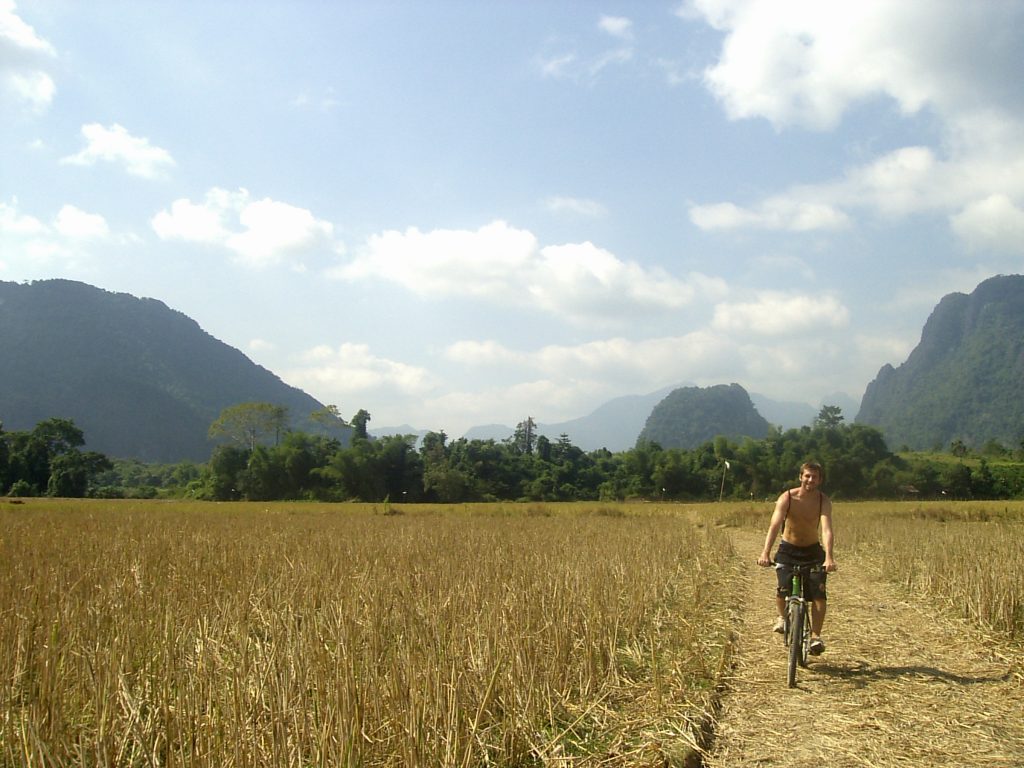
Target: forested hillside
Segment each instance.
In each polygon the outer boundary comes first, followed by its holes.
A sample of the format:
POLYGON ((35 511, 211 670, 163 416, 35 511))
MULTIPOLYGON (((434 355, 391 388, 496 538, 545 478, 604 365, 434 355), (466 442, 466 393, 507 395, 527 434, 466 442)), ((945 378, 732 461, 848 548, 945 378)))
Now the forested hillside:
POLYGON ((737 384, 707 387, 685 387, 676 389, 655 406, 639 436, 639 442, 653 442, 665 448, 694 448, 721 435, 735 440, 745 437, 760 439, 768 434, 770 425, 756 410, 746 390, 737 384))
POLYGON ((7 431, 32 429, 39 422, 53 418, 70 419, 85 432, 88 449, 112 456, 160 462, 208 459, 213 445, 207 438, 208 428, 225 407, 248 401, 263 401, 286 407, 294 421, 304 423, 309 414, 324 407, 311 396, 285 383, 238 351, 207 334, 191 319, 155 300, 113 293, 73 281, 49 280, 25 284, 0 282, 0 360, 4 360, 0 384, 0 420, 7 431))
POLYGON ((922 450, 948 447, 952 441, 961 441, 969 447, 981 447, 989 440, 1016 447, 1024 435, 1024 275, 998 276, 982 282, 970 295, 956 293, 945 296, 936 307, 923 328, 920 343, 900 367, 884 366, 866 390, 856 422, 879 427, 890 447, 898 449, 905 446, 922 450))

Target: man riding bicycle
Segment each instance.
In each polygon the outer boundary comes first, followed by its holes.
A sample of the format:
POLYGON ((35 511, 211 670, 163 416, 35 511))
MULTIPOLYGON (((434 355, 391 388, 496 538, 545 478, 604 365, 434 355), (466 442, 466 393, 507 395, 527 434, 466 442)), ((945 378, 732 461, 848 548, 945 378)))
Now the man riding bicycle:
POLYGON ((791 565, 824 565, 824 572, 811 573, 807 589, 807 597, 812 601, 810 653, 820 655, 825 649, 821 634, 826 612, 826 572, 834 572, 837 568, 833 555, 832 505, 830 499, 819 489, 824 479, 821 465, 815 462, 805 462, 800 469, 800 486, 783 492, 777 500, 766 537, 764 548, 758 559, 758 564, 766 567, 772 565, 771 549, 781 529, 782 537, 774 561, 781 566, 777 569, 778 586, 776 596, 778 618, 773 628, 775 632, 783 633, 786 604, 792 573, 791 565))

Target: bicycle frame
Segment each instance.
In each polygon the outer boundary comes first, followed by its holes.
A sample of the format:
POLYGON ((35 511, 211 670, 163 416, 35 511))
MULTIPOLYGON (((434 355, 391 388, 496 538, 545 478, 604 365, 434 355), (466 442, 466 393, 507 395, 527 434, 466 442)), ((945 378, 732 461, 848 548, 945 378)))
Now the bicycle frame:
POLYGON ((821 572, 825 569, 819 565, 794 565, 775 563, 775 568, 785 567, 792 569, 790 593, 786 600, 786 610, 784 620, 784 641, 788 652, 787 679, 788 687, 796 687, 796 671, 798 666, 806 667, 809 654, 811 634, 809 607, 810 601, 806 597, 806 581, 811 572, 821 572))

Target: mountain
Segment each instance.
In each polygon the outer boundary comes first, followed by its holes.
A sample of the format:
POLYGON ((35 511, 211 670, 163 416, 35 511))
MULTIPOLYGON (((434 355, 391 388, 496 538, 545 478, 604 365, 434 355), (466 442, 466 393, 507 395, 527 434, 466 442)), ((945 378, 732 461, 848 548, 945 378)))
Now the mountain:
POLYGON ((628 450, 634 446, 637 438, 652 410, 674 387, 669 387, 644 395, 629 395, 616 398, 605 403, 586 416, 555 424, 538 424, 537 435, 543 435, 554 441, 565 433, 573 444, 586 452, 605 448, 613 452, 628 450))
POLYGON ((955 293, 942 297, 925 324, 919 344, 898 369, 885 364, 866 389, 856 421, 879 428, 892 448, 907 446, 913 449, 947 448, 954 439, 978 448, 991 439, 1016 448, 1024 432, 1024 275, 997 276, 980 283, 970 295, 955 293))
MULTIPOLYGON (((563 434, 567 435, 573 445, 587 452, 604 448, 616 453, 632 448, 647 418, 656 404, 676 387, 669 387, 644 395, 626 395, 607 401, 588 415, 558 423, 537 423, 536 434, 555 441, 563 434)), ((463 436, 467 439, 502 441, 512 436, 516 428, 498 424, 471 427, 463 436)))
POLYGON ((306 393, 288 385, 238 351, 204 332, 195 321, 154 299, 142 299, 67 280, 49 280, 23 284, 0 282, 0 359, 4 364, 0 382, 0 418, 6 431, 30 430, 38 421, 53 417, 72 419, 85 435, 87 447, 113 457, 134 458, 149 462, 206 461, 214 445, 207 439, 207 429, 225 407, 253 400, 287 407, 296 425, 324 406, 306 393))
MULTIPOLYGON (((654 407, 679 386, 661 389, 645 395, 627 395, 608 401, 586 416, 558 423, 541 423, 537 425, 536 433, 555 441, 563 434, 567 434, 574 445, 588 452, 604 447, 613 452, 625 451, 633 447, 654 407)), ((763 414, 769 423, 787 429, 810 425, 819 412, 808 403, 776 401, 761 395, 751 393, 750 398, 759 413, 763 414)), ((468 439, 492 440, 500 441, 508 438, 515 432, 514 427, 496 424, 472 427, 464 436, 468 439)), ((846 413, 852 413, 858 405, 847 396, 833 395, 822 402, 840 405, 846 413)), ((413 434, 413 427, 406 430, 413 434)))
POLYGON ((468 440, 482 440, 480 441, 492 440, 499 442, 504 440, 512 436, 514 432, 514 428, 499 424, 482 425, 475 426, 466 431, 466 433, 462 436, 468 440))
POLYGON ((758 439, 766 437, 770 428, 769 422, 757 412, 746 390, 737 383, 704 388, 688 387, 676 389, 655 406, 637 440, 656 443, 665 448, 695 448, 721 435, 736 440, 746 437, 758 439))
POLYGON ((384 427, 368 429, 368 434, 374 438, 401 436, 415 436, 417 446, 419 445, 423 437, 431 431, 418 429, 407 424, 402 425, 390 427, 384 427))
POLYGON ((810 404, 802 402, 786 401, 776 401, 759 394, 751 392, 750 398, 756 409, 769 423, 778 426, 784 430, 801 427, 812 424, 818 413, 810 404))

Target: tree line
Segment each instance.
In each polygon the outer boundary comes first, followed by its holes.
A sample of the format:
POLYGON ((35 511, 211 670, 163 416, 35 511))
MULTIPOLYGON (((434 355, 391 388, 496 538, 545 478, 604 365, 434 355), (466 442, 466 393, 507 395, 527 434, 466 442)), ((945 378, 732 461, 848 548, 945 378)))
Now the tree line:
POLYGON ((347 423, 332 405, 310 417, 317 431, 289 431, 287 410, 265 403, 248 403, 226 409, 210 427, 210 436, 226 441, 217 446, 206 464, 147 465, 80 451, 85 436, 69 420, 51 419, 24 433, 0 433, 0 491, 10 495, 99 496, 181 496, 209 500, 291 500, 455 503, 512 500, 555 501, 648 499, 687 501, 770 499, 795 482, 798 466, 810 458, 825 464, 827 491, 836 499, 979 498, 1024 498, 1024 464, 1008 460, 1005 451, 998 461, 967 456, 962 444, 954 440, 949 457, 902 457, 889 451, 879 429, 859 424, 845 424, 839 407, 824 406, 812 426, 788 430, 772 429, 765 439, 732 440, 720 436, 693 449, 665 448, 644 440, 630 450, 614 453, 607 450, 583 451, 564 434, 554 440, 537 434, 534 419, 526 418, 506 441, 451 439, 442 431, 428 433, 420 440, 414 435, 373 438, 366 432, 370 415, 362 409, 347 423))
POLYGON ((112 462, 102 453, 79 450, 85 443, 84 433, 69 419, 52 418, 39 422, 32 430, 6 433, 0 421, 0 492, 13 496, 34 496, 45 495, 67 497, 86 497, 100 472, 114 468, 112 462))

